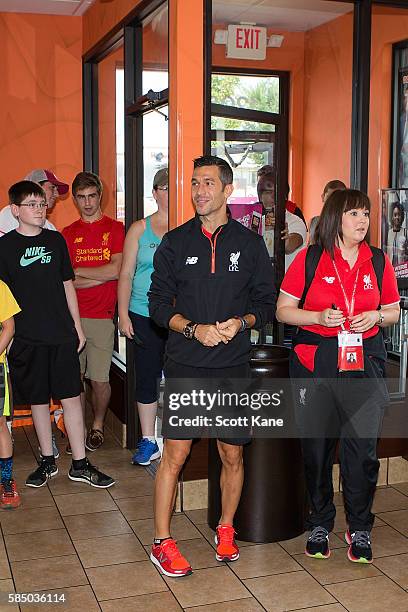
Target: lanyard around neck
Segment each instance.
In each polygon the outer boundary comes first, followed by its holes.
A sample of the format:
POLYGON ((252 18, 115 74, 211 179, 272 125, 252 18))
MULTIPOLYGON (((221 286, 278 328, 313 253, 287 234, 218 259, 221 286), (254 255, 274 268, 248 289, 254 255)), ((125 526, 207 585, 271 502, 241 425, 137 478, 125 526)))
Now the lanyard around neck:
POLYGON ((355 296, 360 269, 357 270, 357 272, 351 296, 351 300, 349 300, 346 293, 342 282, 336 265, 334 259, 332 261, 335 272, 343 294, 346 307, 348 312, 347 313, 349 317, 352 317, 354 313, 355 296))

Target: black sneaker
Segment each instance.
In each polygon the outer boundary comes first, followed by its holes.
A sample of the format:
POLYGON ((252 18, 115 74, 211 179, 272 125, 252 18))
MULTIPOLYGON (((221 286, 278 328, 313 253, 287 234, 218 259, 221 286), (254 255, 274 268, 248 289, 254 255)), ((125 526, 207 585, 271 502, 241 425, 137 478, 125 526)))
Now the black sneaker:
POLYGON ((318 526, 313 529, 306 543, 305 554, 310 557, 321 559, 325 559, 330 557, 329 538, 329 533, 324 527, 318 526))
POLYGON ((94 487, 99 488, 108 488, 115 484, 115 480, 101 472, 95 467, 86 458, 86 467, 81 469, 75 469, 72 465, 68 475, 71 480, 80 482, 84 482, 89 484, 94 487))
POLYGON ((345 535, 345 540, 349 546, 347 555, 349 560, 356 563, 372 564, 373 559, 370 536, 370 532, 366 531, 356 531, 352 534, 348 529, 345 535))
POLYGON ((58 468, 55 464, 51 464, 46 461, 42 459, 38 467, 34 472, 30 474, 26 480, 26 486, 34 487, 37 488, 41 487, 47 483, 47 480, 58 474, 58 468))

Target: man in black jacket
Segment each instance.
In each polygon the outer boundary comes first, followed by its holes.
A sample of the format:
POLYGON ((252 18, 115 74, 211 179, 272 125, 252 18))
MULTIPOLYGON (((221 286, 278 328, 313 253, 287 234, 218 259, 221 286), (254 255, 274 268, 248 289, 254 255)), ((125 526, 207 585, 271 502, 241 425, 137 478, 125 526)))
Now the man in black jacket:
MULTIPOLYGON (((228 163, 217 157, 208 156, 195 159, 192 181, 192 199, 197 213, 193 219, 166 234, 154 257, 154 269, 149 295, 150 316, 157 324, 170 330, 166 352, 165 379, 228 379, 235 378, 244 379, 249 376, 250 328, 260 328, 273 319, 276 295, 272 268, 263 239, 228 216, 227 201, 233 191, 233 173, 228 163)), ((165 438, 162 458, 156 478, 155 491, 155 538, 150 558, 165 575, 176 577, 188 575, 192 570, 187 560, 182 556, 170 534, 170 520, 175 498, 178 476, 191 449, 192 440, 165 438)), ((222 464, 221 480, 222 514, 216 533, 216 559, 222 561, 233 561, 239 558, 239 551, 234 539, 233 518, 240 499, 244 475, 242 457, 243 445, 249 438, 228 438, 217 441, 222 464)))

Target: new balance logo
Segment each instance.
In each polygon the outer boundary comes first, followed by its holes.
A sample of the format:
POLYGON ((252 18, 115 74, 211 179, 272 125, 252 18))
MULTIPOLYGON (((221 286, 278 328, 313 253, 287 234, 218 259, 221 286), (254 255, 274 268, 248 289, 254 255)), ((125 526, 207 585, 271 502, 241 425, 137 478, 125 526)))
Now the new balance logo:
POLYGON ((326 276, 322 278, 324 279, 322 280, 324 280, 329 284, 333 284, 335 279, 335 277, 330 277, 326 276))
POLYGON ((42 264, 51 262, 51 255, 52 251, 46 252, 44 247, 30 247, 26 249, 25 254, 21 256, 20 263, 21 267, 26 267, 30 265, 39 260, 41 260, 42 264))
POLYGON ((193 265, 197 263, 198 261, 198 257, 187 257, 186 261, 186 265, 193 265))
POLYGON ((75 244, 80 243, 83 241, 83 237, 76 237, 74 241, 75 244))

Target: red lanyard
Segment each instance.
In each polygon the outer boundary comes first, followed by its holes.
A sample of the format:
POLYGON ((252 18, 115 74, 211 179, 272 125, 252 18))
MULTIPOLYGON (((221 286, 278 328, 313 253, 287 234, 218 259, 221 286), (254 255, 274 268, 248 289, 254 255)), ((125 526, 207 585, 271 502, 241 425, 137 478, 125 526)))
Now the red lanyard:
POLYGON ((346 307, 348 312, 348 317, 352 317, 354 312, 355 298, 355 294, 359 275, 360 269, 357 270, 357 272, 352 292, 351 300, 349 300, 347 296, 336 265, 334 260, 332 260, 333 266, 343 294, 346 307))

